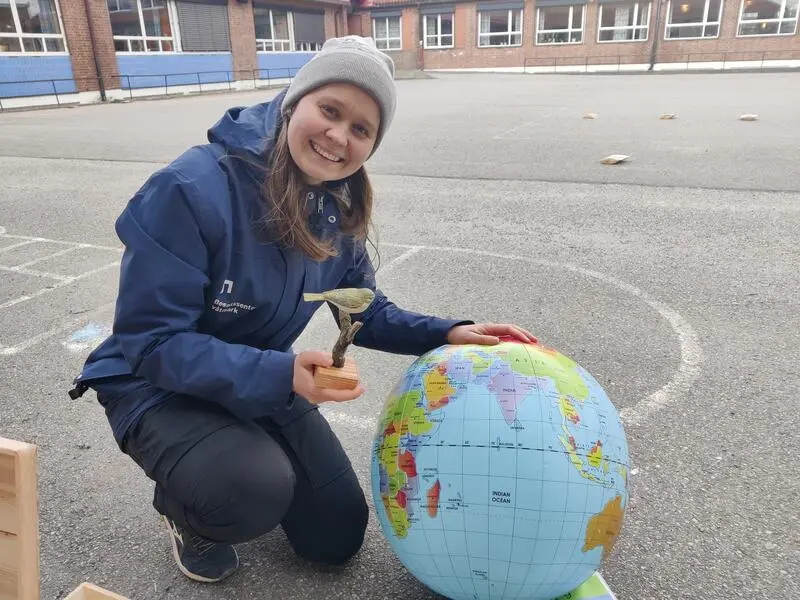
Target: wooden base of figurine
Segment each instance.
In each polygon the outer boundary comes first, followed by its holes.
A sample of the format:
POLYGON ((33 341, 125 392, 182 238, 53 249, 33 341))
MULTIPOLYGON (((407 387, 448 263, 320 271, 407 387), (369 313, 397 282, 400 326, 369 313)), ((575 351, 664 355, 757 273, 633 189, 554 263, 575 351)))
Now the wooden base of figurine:
POLYGON ((315 383, 318 387, 332 389, 352 389, 356 388, 359 382, 359 374, 355 362, 351 359, 346 357, 344 366, 340 368, 330 367, 316 367, 314 375, 314 379, 315 383))

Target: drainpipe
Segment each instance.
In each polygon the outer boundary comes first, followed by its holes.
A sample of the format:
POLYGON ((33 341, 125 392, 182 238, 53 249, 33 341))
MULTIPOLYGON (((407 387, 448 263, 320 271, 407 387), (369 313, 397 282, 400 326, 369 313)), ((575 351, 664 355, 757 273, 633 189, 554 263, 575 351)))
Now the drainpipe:
POLYGON ((655 28, 654 39, 651 48, 650 62, 648 71, 653 71, 656 60, 661 33, 661 13, 663 0, 656 0, 657 8, 656 6, 655 28))
POLYGON ((95 68, 98 83, 101 99, 104 103, 106 100, 106 94, 100 66, 97 54, 95 34, 94 29, 91 8, 90 4, 91 0, 84 0, 84 4, 87 16, 90 42, 92 48, 92 52, 95 68))
POLYGON ((423 21, 424 17, 421 12, 421 4, 419 1, 416 6, 418 11, 418 28, 419 38, 417 42, 419 46, 418 57, 418 67, 420 71, 424 71, 425 66, 424 53, 424 25, 423 21))

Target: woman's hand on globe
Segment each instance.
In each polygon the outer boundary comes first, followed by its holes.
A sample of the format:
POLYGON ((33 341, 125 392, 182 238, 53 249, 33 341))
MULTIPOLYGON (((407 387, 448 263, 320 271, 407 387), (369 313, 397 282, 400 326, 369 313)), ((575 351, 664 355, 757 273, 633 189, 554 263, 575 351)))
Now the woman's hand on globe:
POLYGON ((447 335, 447 343, 452 345, 469 344, 492 345, 498 344, 502 337, 512 337, 524 343, 538 343, 537 338, 527 330, 511 324, 481 323, 483 324, 474 324, 458 325, 450 329, 447 335))

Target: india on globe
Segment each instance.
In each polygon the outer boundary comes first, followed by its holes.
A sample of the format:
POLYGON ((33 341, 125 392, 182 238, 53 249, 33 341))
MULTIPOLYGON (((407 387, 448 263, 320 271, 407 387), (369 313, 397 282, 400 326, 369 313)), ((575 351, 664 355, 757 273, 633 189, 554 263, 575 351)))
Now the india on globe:
POLYGON ((610 553, 620 531, 628 498, 629 446, 617 411, 596 379, 573 360, 544 345, 505 341, 497 345, 444 345, 416 359, 396 383, 383 408, 372 447, 371 486, 379 522, 393 552, 412 575, 435 592, 453 600, 552 600, 574 590, 594 573, 610 553))

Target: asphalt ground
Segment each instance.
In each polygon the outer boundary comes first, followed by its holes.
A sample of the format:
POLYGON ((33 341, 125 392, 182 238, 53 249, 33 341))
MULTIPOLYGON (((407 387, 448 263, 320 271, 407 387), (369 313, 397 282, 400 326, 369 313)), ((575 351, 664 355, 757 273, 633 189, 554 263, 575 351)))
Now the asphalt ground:
MULTIPOLYGON (((765 74, 564 76, 452 75, 398 82, 400 108, 385 143, 369 164, 376 191, 376 228, 381 256, 378 284, 400 306, 444 316, 521 324, 595 374, 623 415, 632 458, 632 496, 623 532, 602 573, 620 599, 785 599, 800 594, 800 413, 798 407, 800 348, 800 73, 765 74), (617 153, 631 155, 628 163, 601 165, 601 157, 617 153), (739 121, 743 113, 758 113, 757 122, 739 121), (662 113, 677 113, 677 120, 659 120, 662 113)), ((121 249, 112 225, 128 199, 151 172, 197 142, 227 107, 264 101, 271 93, 249 92, 0 114, 0 436, 38 443, 42 599, 62 598, 82 581, 91 581, 133 599, 437 598, 405 571, 390 551, 373 512, 363 552, 345 569, 318 569, 294 557, 280 529, 239 548, 243 569, 221 586, 190 583, 175 568, 161 524, 151 506, 152 485, 116 447, 93 392, 74 402, 65 395, 84 358, 111 325, 121 249)), ((376 416, 389 390, 412 359, 354 348, 367 391, 357 402, 324 409, 369 491, 370 445, 376 416)), ((321 310, 296 347, 329 349, 335 336, 334 322, 321 310)))

